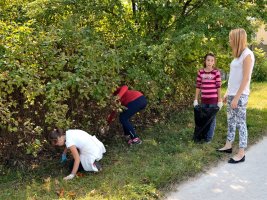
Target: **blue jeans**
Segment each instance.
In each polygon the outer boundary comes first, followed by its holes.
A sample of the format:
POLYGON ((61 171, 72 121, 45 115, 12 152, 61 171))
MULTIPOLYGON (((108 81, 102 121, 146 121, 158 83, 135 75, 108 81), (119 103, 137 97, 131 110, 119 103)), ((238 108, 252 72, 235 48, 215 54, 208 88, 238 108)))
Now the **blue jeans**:
MULTIPOLYGON (((212 121, 211 120, 210 128, 207 134, 206 142, 207 142, 211 141, 214 135, 214 133, 216 125, 216 115, 212 121)), ((201 104, 201 107, 204 108, 213 108, 217 107, 217 104, 201 104)))
POLYGON ((147 103, 147 101, 145 97, 144 96, 140 96, 140 97, 133 101, 127 104, 129 105, 125 106, 128 108, 120 114, 119 118, 121 123, 123 127, 124 133, 126 135, 130 135, 131 139, 138 137, 138 136, 135 131, 132 124, 130 122, 130 118, 135 114, 146 107, 147 103))

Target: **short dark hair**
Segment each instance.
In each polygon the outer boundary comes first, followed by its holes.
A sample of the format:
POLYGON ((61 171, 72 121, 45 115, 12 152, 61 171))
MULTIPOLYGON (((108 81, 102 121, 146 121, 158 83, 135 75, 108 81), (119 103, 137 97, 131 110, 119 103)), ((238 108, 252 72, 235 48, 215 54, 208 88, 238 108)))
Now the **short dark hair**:
POLYGON ((214 68, 216 68, 215 64, 216 66, 216 57, 214 53, 210 52, 208 53, 204 56, 204 58, 203 65, 205 69, 206 67, 206 60, 208 56, 210 56, 214 58, 215 63, 214 64, 214 68))
POLYGON ((54 128, 53 131, 51 131, 49 135, 49 139, 52 145, 55 145, 57 142, 59 137, 63 136, 64 135, 65 135, 64 131, 62 129, 58 128, 54 128))

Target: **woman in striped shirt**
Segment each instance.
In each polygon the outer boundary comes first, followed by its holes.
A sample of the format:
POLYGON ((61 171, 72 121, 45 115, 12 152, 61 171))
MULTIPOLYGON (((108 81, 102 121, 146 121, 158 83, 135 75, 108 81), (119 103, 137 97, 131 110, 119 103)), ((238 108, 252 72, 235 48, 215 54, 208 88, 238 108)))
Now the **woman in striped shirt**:
MULTIPOLYGON (((215 68, 215 60, 216 62, 215 56, 213 53, 209 53, 205 55, 204 60, 204 68, 199 70, 198 72, 196 84, 196 91, 194 103, 194 107, 198 105, 198 99, 200 92, 201 94, 201 106, 204 108, 216 107, 217 106, 221 109, 222 105, 223 105, 221 97, 221 77, 220 72, 219 70, 215 68)), ((211 124, 210 128, 207 134, 206 142, 210 142, 211 141, 213 137, 216 124, 216 119, 215 117, 211 124)))

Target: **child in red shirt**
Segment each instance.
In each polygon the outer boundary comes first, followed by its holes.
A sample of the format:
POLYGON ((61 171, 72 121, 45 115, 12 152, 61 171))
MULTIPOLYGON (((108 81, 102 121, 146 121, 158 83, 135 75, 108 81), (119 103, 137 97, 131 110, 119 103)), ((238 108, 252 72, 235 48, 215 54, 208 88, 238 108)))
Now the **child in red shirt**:
MULTIPOLYGON (((125 136, 129 138, 128 143, 128 144, 132 145, 133 144, 141 144, 142 142, 141 140, 136 133, 130 121, 130 118, 135 114, 146 107, 147 103, 147 101, 143 94, 141 92, 133 90, 128 90, 128 86, 124 85, 120 87, 114 92, 114 96, 117 96, 119 101, 120 101, 121 105, 125 106, 127 109, 120 113, 119 118, 121 124, 122 124, 125 136)), ((115 111, 113 111, 109 116, 107 122, 108 120, 108 125, 109 124, 113 121, 115 113, 115 111)))

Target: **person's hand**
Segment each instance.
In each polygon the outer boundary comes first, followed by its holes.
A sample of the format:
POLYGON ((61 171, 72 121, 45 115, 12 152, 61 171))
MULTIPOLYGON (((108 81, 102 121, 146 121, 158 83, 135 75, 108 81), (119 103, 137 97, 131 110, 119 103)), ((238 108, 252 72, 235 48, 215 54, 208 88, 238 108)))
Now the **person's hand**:
POLYGON ((119 104, 120 106, 120 100, 119 96, 113 96, 111 103, 111 106, 116 108, 119 104))
POLYGON ((63 163, 64 163, 68 160, 67 159, 66 153, 62 153, 60 162, 63 163))
POLYGON ((198 100, 194 100, 193 105, 195 108, 198 104, 198 100))
POLYGON ((223 102, 221 101, 217 103, 217 105, 219 108, 220 111, 223 106, 223 102))
POLYGON ((75 174, 69 174, 69 175, 63 178, 63 180, 70 180, 74 178, 75 176, 75 174))
POLYGON ((234 109, 238 107, 238 100, 235 96, 231 103, 231 108, 234 109))
POLYGON ((119 104, 120 102, 120 97, 118 96, 114 96, 114 99, 115 103, 119 104))

